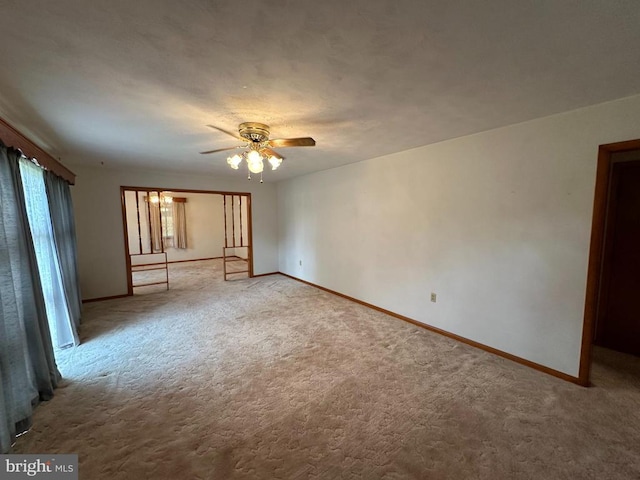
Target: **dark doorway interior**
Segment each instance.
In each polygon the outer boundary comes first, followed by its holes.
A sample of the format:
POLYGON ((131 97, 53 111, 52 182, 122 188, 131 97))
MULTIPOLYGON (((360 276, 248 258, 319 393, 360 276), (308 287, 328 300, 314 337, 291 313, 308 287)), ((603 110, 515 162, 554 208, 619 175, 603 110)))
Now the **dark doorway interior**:
POLYGON ((606 217, 605 239, 599 300, 594 342, 597 345, 621 352, 640 356, 640 150, 621 153, 614 153, 612 157, 606 217))

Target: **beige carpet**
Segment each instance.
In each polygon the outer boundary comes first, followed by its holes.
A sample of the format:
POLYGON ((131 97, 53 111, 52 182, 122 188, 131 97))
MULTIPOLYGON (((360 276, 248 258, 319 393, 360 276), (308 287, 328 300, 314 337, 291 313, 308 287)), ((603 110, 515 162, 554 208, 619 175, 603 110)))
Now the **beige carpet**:
POLYGON ((59 354, 59 366, 69 384, 36 410, 34 430, 19 439, 14 451, 24 453, 79 453, 81 479, 304 479, 308 478, 401 479, 640 479, 640 361, 601 350, 601 361, 594 368, 594 388, 582 388, 450 340, 279 275, 222 283, 220 261, 171 266, 172 290, 85 305, 82 346, 59 354))

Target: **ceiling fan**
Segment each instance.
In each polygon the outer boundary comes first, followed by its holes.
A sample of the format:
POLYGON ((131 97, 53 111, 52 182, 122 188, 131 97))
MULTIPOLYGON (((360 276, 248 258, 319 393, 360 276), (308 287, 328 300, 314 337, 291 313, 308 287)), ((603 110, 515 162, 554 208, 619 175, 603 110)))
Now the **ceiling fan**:
POLYGON ((243 159, 247 161, 250 179, 251 173, 262 174, 265 159, 269 162, 273 170, 278 168, 284 157, 272 149, 272 147, 279 148, 288 147, 315 146, 316 142, 313 138, 307 137, 280 139, 269 139, 270 131, 268 125, 255 122, 244 122, 239 125, 237 135, 224 129, 211 125, 207 126, 231 136, 243 142, 242 145, 199 152, 203 154, 208 154, 237 149, 245 149, 240 154, 236 154, 227 158, 227 162, 231 168, 238 169, 243 159))

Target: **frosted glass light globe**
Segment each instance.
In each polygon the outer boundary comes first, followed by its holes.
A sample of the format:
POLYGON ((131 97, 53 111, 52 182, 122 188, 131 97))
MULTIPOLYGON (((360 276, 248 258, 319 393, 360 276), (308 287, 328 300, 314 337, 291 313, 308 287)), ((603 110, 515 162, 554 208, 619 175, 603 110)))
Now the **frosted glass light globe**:
POLYGON ((264 168, 262 157, 259 152, 255 150, 251 150, 247 156, 247 160, 249 171, 252 173, 257 174, 262 172, 264 168))
POLYGON ((237 154, 230 157, 227 160, 227 162, 231 168, 236 169, 238 169, 240 164, 242 160, 242 157, 237 154))
POLYGON ((268 160, 271 165, 272 169, 272 170, 276 170, 280 165, 282 163, 282 159, 272 155, 273 156, 270 156, 268 160))

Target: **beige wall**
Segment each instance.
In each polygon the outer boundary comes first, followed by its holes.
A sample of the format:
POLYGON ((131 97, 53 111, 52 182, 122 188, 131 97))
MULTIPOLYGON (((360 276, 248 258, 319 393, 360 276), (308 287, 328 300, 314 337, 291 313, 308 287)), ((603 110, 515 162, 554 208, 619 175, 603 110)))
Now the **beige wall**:
POLYGON ((168 261, 177 261, 210 258, 222 256, 222 248, 224 244, 224 224, 222 195, 187 193, 178 192, 171 195, 187 198, 185 208, 187 228, 187 249, 167 248, 168 261))
POLYGON ((278 185, 279 263, 281 271, 568 374, 578 375, 597 153, 599 144, 640 138, 640 95, 625 99, 431 145, 293 179, 278 185), (438 293, 436 304, 429 301, 430 292, 438 293))
POLYGON ((127 278, 120 192, 120 186, 156 187, 165 190, 178 189, 247 192, 252 194, 252 208, 254 255, 254 274, 277 272, 277 238, 276 189, 273 184, 253 182, 227 177, 212 177, 184 175, 150 171, 118 170, 103 168, 89 168, 73 165, 72 170, 77 174, 76 185, 72 187, 78 242, 78 255, 82 295, 86 299, 127 294, 127 278))

